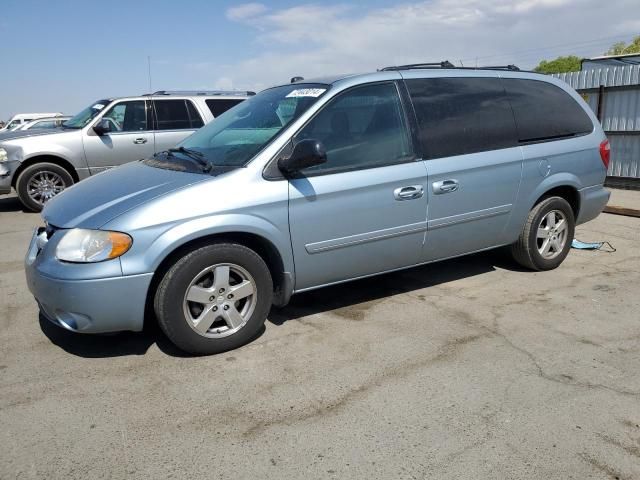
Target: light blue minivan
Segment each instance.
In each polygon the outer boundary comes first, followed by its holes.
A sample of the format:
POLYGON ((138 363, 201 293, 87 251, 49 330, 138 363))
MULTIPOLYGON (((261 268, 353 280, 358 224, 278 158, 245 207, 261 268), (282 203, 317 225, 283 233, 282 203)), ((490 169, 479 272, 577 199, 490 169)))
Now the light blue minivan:
POLYGON ((508 68, 456 68, 446 62, 385 68, 375 73, 296 81, 266 90, 231 109, 174 148, 86 179, 47 203, 42 215, 46 224, 35 232, 25 260, 28 284, 46 318, 65 329, 89 333, 142 329, 146 313, 154 316, 167 336, 181 349, 196 354, 211 354, 235 348, 255 338, 273 305, 284 306, 294 293, 489 249, 510 245, 515 260, 533 270, 555 269, 568 254, 576 225, 597 217, 610 196, 603 187, 610 146, 596 118, 578 94, 558 79, 508 68))

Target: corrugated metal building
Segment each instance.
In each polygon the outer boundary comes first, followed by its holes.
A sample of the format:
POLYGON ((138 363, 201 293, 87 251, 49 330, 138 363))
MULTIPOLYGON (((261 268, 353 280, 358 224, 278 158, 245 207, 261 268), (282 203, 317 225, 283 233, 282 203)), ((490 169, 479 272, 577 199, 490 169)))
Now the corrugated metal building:
POLYGON ((582 95, 600 120, 611 144, 611 160, 608 171, 609 181, 614 180, 634 179, 633 183, 637 184, 636 180, 640 181, 640 65, 629 64, 622 66, 603 66, 599 68, 591 68, 578 72, 572 72, 552 75, 569 84, 582 95))
POLYGON ((595 57, 581 60, 581 66, 580 70, 598 69, 604 67, 624 66, 631 64, 640 64, 640 54, 636 53, 632 54, 608 55, 595 57))

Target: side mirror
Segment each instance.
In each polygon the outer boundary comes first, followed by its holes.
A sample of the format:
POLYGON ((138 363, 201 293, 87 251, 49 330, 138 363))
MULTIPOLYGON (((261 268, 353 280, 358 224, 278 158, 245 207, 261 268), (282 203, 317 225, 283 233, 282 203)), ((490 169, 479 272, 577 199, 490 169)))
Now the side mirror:
POLYGON ((285 176, 290 176, 304 169, 325 163, 327 159, 326 151, 324 145, 319 140, 309 139, 303 139, 296 143, 291 154, 288 158, 282 158, 278 160, 278 168, 282 171, 285 176))
POLYGON ((93 128, 94 132, 100 136, 102 136, 108 134, 111 130, 111 123, 107 120, 103 118, 96 125, 95 124, 93 128))

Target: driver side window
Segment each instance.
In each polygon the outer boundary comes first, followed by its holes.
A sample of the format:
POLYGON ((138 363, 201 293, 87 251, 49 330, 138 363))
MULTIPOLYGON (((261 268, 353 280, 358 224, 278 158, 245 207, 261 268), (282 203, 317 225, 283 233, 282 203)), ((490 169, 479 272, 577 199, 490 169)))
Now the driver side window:
POLYGON ((147 123, 147 114, 144 100, 137 100, 135 101, 126 101, 115 104, 102 118, 108 120, 111 127, 111 132, 136 132, 148 130, 147 123))
POLYGON ((413 155, 400 99, 395 83, 387 83, 367 85, 351 89, 339 95, 330 102, 296 135, 295 142, 304 139, 313 139, 321 141, 325 146, 327 154, 327 163, 305 169, 301 172, 308 175, 371 168, 406 162, 412 159, 413 155))

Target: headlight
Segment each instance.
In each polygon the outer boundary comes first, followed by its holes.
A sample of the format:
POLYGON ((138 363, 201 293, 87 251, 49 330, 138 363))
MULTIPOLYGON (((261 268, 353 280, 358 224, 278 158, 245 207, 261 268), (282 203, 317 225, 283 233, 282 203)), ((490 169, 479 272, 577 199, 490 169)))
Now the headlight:
POLYGON ((0 162, 3 162, 7 160, 8 159, 8 155, 6 150, 2 148, 0 148, 0 162))
POLYGON ((71 229, 65 233, 57 246, 56 253, 56 257, 62 261, 78 263, 85 263, 98 262, 116 258, 122 255, 128 251, 132 244, 132 238, 128 235, 124 233, 99 230, 75 229, 71 229))

